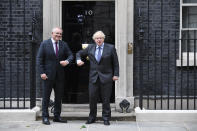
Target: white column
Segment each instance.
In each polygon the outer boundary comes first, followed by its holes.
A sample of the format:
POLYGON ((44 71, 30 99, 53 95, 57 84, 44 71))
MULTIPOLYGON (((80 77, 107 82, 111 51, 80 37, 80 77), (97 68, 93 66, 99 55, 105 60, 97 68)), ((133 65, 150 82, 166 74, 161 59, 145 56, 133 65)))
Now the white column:
POLYGON ((60 5, 62 0, 43 0, 43 40, 50 38, 51 34, 51 31, 53 27, 61 27, 60 21, 61 19, 60 20, 61 14, 61 7, 60 5))
POLYGON ((130 106, 129 111, 133 109, 134 105, 133 88, 133 56, 132 54, 128 54, 128 44, 129 42, 133 43, 133 0, 116 0, 116 10, 115 8, 116 14, 116 46, 119 59, 120 69, 120 75, 119 79, 116 83, 115 96, 116 110, 119 111, 121 110, 119 104, 122 100, 126 99, 130 104, 130 106))

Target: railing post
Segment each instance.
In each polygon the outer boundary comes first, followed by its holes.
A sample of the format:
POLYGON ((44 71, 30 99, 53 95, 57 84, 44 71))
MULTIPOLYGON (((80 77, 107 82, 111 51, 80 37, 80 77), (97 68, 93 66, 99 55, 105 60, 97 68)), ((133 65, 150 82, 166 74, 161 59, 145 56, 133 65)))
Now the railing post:
POLYGON ((141 14, 141 10, 139 7, 139 17, 138 15, 139 21, 139 34, 138 38, 139 48, 139 81, 140 81, 139 85, 140 89, 139 88, 140 93, 139 98, 139 106, 142 110, 143 106, 143 89, 142 85, 143 87, 142 81, 143 83, 143 72, 142 74, 143 66, 143 62, 142 58, 143 56, 141 55, 142 51, 141 52, 142 48, 143 40, 144 30, 142 28, 142 21, 141 14))
POLYGON ((35 67, 36 63, 35 65, 36 61, 35 59, 36 57, 35 47, 36 43, 33 41, 29 44, 31 44, 31 63, 30 78, 30 107, 31 109, 36 106, 36 77, 35 73, 36 75, 36 68, 35 70, 36 65, 35 67))
POLYGON ((32 32, 29 32, 29 37, 31 38, 30 42, 31 46, 30 44, 31 48, 31 65, 30 69, 31 67, 30 74, 30 107, 31 109, 36 106, 36 47, 35 32, 35 26, 37 22, 36 16, 34 11, 34 13, 32 19, 32 32))

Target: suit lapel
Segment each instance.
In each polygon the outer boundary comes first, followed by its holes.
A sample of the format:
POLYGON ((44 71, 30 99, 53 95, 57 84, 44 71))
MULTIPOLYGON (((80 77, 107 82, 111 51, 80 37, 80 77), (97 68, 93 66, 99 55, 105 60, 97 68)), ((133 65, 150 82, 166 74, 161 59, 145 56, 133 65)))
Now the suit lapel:
POLYGON ((101 62, 107 51, 107 45, 105 44, 104 43, 102 55, 100 61, 101 62))
POLYGON ((95 57, 96 45, 95 43, 92 47, 91 52, 92 57, 93 55, 93 59, 97 62, 97 61, 95 57))

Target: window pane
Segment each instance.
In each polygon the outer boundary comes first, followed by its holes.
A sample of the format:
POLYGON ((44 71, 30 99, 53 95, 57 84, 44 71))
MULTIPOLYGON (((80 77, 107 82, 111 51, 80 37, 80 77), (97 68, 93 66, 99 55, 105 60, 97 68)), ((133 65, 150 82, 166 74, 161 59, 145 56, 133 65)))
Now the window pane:
POLYGON ((183 3, 197 3, 197 1, 195 0, 183 0, 183 3))
POLYGON ((183 7, 182 14, 183 18, 182 16, 182 23, 183 23, 182 27, 185 28, 197 28, 197 7, 183 7))
POLYGON ((188 52, 186 51, 190 52, 194 52, 194 48, 196 48, 195 52, 197 52, 197 39, 196 41, 197 37, 197 31, 191 30, 193 31, 189 30, 191 31, 182 31, 182 51, 184 52, 188 52))

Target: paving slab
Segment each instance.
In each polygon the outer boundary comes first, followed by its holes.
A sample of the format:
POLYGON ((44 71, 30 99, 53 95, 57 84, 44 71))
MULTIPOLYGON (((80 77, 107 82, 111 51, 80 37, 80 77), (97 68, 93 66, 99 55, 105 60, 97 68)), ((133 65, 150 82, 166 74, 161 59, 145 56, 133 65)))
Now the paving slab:
POLYGON ((140 129, 140 131, 188 131, 187 127, 183 124, 185 123, 178 122, 180 123, 172 122, 137 122, 138 126, 140 129))
POLYGON ((26 121, 0 121, 0 131, 197 131, 197 124, 194 122, 181 123, 167 122, 145 122, 125 121, 110 121, 111 125, 107 126, 103 125, 103 121, 95 121, 97 122, 89 125, 85 124, 86 120, 69 120, 68 123, 58 123, 51 121, 51 125, 43 125, 41 120, 38 121, 32 121, 34 122, 26 121))
POLYGON ((188 130, 191 131, 197 131, 197 123, 195 122, 184 122, 185 128, 186 126, 188 130))
POLYGON ((122 130, 126 131, 130 131, 130 130, 134 131, 138 131, 137 125, 135 122, 127 121, 126 122, 120 121, 111 121, 111 125, 109 126, 107 126, 103 125, 103 121, 95 121, 97 122, 89 125, 85 124, 85 121, 68 121, 68 123, 60 123, 52 122, 51 120, 51 125, 43 125, 41 121, 29 122, 19 121, 21 122, 14 122, 8 121, 10 122, 0 122, 0 131, 66 131, 64 130, 71 131, 122 131, 122 130))

